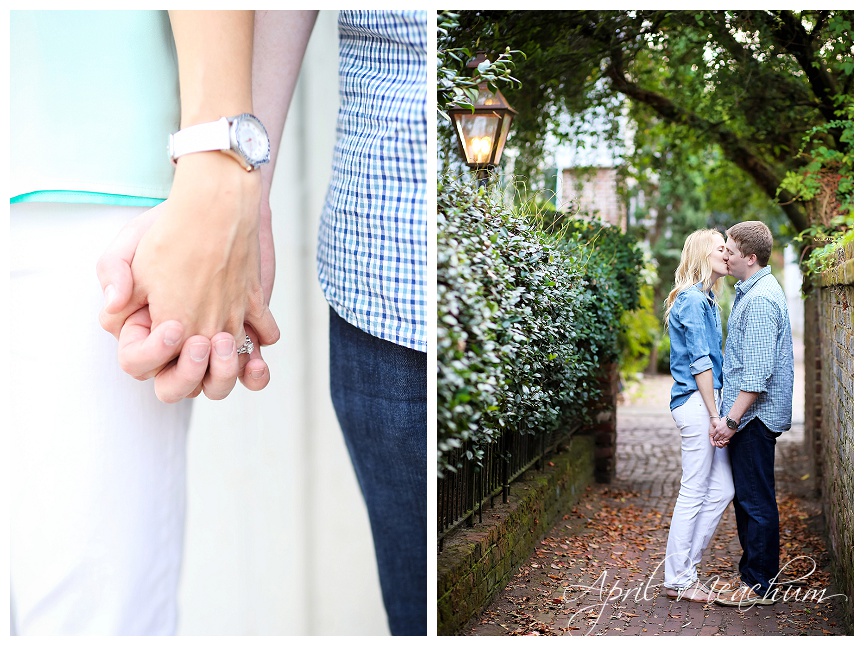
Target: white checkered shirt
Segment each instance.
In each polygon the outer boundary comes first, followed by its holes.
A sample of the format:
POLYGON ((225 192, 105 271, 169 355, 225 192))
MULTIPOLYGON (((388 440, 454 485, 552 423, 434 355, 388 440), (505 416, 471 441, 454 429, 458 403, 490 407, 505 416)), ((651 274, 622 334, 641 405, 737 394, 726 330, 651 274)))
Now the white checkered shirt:
POLYGON ((723 369, 723 397, 720 414, 727 415, 740 391, 759 393, 756 400, 739 421, 741 428, 756 416, 773 432, 782 432, 791 428, 792 400, 794 369, 791 329, 785 295, 769 266, 761 269, 748 279, 735 283, 736 297, 728 320, 723 369))
POLYGON ((426 102, 427 98, 426 11, 341 11, 339 15, 340 66, 340 104, 332 176, 319 231, 318 276, 327 301, 343 319, 371 335, 417 350, 426 352, 426 102))

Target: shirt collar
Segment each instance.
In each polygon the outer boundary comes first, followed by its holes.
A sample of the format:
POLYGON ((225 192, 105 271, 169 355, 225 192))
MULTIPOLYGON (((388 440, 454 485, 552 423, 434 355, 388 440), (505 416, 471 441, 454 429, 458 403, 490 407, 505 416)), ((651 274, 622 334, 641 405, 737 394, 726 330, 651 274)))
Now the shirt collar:
POLYGON ((700 281, 692 286, 696 288, 704 294, 709 302, 710 305, 715 305, 714 293, 710 290, 707 292, 704 291, 703 286, 703 282, 700 281))
POLYGON ((759 280, 765 276, 771 274, 771 266, 769 265, 764 267, 755 273, 749 278, 744 281, 738 281, 735 285, 735 290, 743 295, 747 293, 755 284, 759 280))

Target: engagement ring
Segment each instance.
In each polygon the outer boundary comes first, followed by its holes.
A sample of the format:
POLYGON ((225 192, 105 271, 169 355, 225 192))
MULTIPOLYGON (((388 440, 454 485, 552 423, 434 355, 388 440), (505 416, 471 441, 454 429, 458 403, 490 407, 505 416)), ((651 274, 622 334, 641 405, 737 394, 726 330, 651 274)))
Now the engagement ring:
POLYGON ((244 343, 237 351, 238 354, 251 354, 254 348, 254 346, 249 336, 247 335, 244 343))

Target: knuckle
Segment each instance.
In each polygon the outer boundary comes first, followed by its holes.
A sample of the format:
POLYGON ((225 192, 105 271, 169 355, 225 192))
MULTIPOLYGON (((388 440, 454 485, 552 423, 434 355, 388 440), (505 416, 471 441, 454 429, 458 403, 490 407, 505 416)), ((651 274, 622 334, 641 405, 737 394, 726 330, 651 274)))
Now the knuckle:
POLYGON ((109 314, 104 310, 100 310, 98 317, 100 325, 104 330, 111 333, 116 337, 118 334, 119 330, 116 324, 116 317, 109 314))
POLYGON ((107 276, 110 271, 111 263, 107 260, 106 255, 102 255, 98 260, 96 264, 96 274, 100 281, 100 284, 104 287, 106 281, 108 276, 107 276))
POLYGON ((176 403, 185 398, 187 390, 178 387, 178 384, 172 383, 167 383, 163 380, 157 379, 154 385, 154 390, 157 396, 162 402, 170 404, 176 403))
POLYGON ((280 339, 281 335, 279 328, 274 323, 273 330, 268 336, 268 345, 274 344, 280 339))
POLYGON ((155 391, 157 398, 164 403, 169 404, 175 403, 180 400, 176 398, 173 393, 165 392, 157 388, 155 391))
POLYGON ((158 374, 154 380, 154 390, 157 396, 162 402, 171 404, 181 401, 192 388, 191 384, 184 384, 182 380, 177 378, 176 372, 169 370, 158 374))
POLYGON ((134 361, 124 352, 122 351, 118 353, 118 363, 122 371, 140 380, 144 379, 143 378, 134 361))
POLYGON ((206 380, 203 386, 203 392, 206 397, 211 400, 216 401, 225 399, 232 390, 233 384, 229 384, 223 379, 216 378, 212 379, 206 380))

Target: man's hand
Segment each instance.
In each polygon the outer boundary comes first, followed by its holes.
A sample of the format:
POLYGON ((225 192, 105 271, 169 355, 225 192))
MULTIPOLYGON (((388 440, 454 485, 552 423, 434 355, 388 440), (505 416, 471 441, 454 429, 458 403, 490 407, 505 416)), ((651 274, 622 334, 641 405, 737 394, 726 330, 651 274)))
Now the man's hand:
POLYGON ((123 370, 139 380, 154 378, 154 391, 162 402, 172 403, 204 393, 209 399, 223 399, 232 391, 238 377, 249 390, 259 391, 269 383, 270 376, 268 367, 263 359, 254 330, 246 328, 254 347, 252 354, 237 355, 234 338, 223 331, 211 339, 193 334, 181 347, 182 326, 174 320, 153 328, 147 308, 143 308, 128 318, 121 329, 118 347, 118 359, 123 370))
POLYGON ((709 431, 712 446, 720 448, 727 446, 732 437, 737 432, 726 425, 726 416, 719 419, 712 419, 709 431))
MULTIPOLYGON (((100 325, 119 340, 122 328, 128 317, 122 315, 131 301, 133 289, 132 262, 139 243, 144 234, 152 225, 159 212, 155 209, 150 209, 135 217, 126 224, 97 262, 96 272, 104 294, 103 308, 99 315, 100 325)), ((162 324, 168 329, 179 330, 177 339, 168 344, 175 347, 183 337, 182 325, 177 321, 166 321, 162 324)), ((168 360, 178 355, 173 354, 168 360)))
POLYGON ((257 391, 263 389, 269 382, 269 370, 261 355, 253 330, 247 330, 255 347, 251 355, 238 355, 233 337, 226 333, 220 333, 209 340, 205 337, 193 336, 186 343, 178 359, 159 372, 154 379, 154 389, 159 399, 167 403, 173 403, 188 397, 193 398, 202 393, 211 400, 225 399, 233 389, 239 375, 240 381, 250 390, 257 391))

